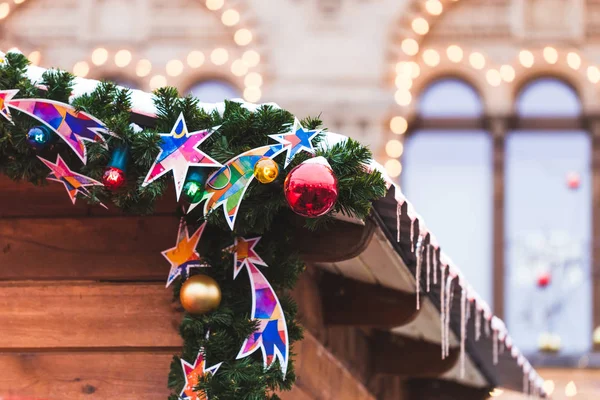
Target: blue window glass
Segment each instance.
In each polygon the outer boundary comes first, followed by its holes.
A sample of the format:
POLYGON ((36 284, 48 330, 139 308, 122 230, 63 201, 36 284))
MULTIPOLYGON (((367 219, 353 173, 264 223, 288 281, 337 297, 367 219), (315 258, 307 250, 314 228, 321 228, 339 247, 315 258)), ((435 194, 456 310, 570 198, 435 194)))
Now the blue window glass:
MULTIPOLYGON (((402 190, 412 202, 438 240, 444 251, 450 256, 482 298, 492 305, 492 161, 492 139, 486 131, 420 130, 411 134, 406 140, 403 159, 402 190)), ((454 78, 433 83, 421 96, 418 112, 424 117, 475 117, 481 114, 482 106, 475 90, 465 83, 454 78)))
POLYGON ((222 101, 241 97, 239 90, 227 81, 215 79, 201 81, 191 87, 188 92, 199 99, 201 102, 212 103, 222 102, 222 101))
MULTIPOLYGON (((506 258, 505 299, 507 325, 518 346, 526 352, 533 352, 542 346, 552 345, 560 340, 562 352, 566 354, 586 351, 590 348, 591 314, 590 244, 591 238, 591 173, 590 168, 591 144, 589 135, 582 131, 543 132, 545 131, 514 131, 508 135, 506 144, 505 225, 506 258)), ((574 91, 567 85, 555 79, 539 79, 525 87, 516 102, 520 115, 553 117, 578 115, 581 108, 574 91)))

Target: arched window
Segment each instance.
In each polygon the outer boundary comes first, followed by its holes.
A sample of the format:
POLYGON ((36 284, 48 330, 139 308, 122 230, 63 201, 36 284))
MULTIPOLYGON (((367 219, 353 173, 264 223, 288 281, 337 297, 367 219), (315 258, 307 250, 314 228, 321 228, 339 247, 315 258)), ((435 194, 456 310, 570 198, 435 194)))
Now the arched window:
POLYGON ((476 127, 482 113, 482 103, 476 91, 464 81, 451 78, 434 82, 423 91, 418 102, 419 123, 406 139, 403 161, 402 190, 417 208, 445 251, 461 269, 471 284, 486 301, 492 304, 492 141, 488 132, 476 127))
POLYGON ((577 353, 589 350, 592 325, 590 263, 589 253, 591 238, 591 173, 590 169, 591 141, 587 132, 578 129, 581 106, 576 92, 562 81, 552 78, 540 78, 526 85, 519 94, 516 103, 516 111, 521 129, 510 132, 506 139, 505 174, 505 289, 506 323, 519 348, 527 352, 533 352, 542 347, 556 346, 560 338, 562 353, 577 353))
POLYGON ((199 82, 193 85, 187 92, 190 93, 202 102, 209 103, 214 103, 221 102, 227 99, 239 98, 241 95, 238 89, 227 81, 216 79, 211 79, 199 82))

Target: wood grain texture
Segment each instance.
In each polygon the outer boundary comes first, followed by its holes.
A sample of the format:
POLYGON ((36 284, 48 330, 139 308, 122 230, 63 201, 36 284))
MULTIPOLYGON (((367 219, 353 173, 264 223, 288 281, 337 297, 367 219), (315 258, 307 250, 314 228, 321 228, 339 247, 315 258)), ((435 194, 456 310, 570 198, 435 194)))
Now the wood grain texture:
POLYGON ((164 281, 169 271, 169 264, 159 253, 175 244, 179 220, 174 217, 164 216, 157 217, 60 218, 31 218, 21 219, 15 218, 0 220, 0 280, 52 279, 133 280, 151 280, 164 281))
POLYGON ((172 290, 166 290, 162 284, 116 284, 65 282, 0 282, 0 328, 0 351, 15 351, 20 349, 103 348, 176 347, 182 344, 177 330, 181 314, 174 311, 172 303, 172 290))
POLYGON ((14 354, 0 354, 0 396, 24 396, 48 400, 72 400, 76 399, 97 400, 131 399, 164 400, 168 396, 167 377, 172 356, 171 352, 142 352, 56 353, 43 353, 29 352, 14 354))

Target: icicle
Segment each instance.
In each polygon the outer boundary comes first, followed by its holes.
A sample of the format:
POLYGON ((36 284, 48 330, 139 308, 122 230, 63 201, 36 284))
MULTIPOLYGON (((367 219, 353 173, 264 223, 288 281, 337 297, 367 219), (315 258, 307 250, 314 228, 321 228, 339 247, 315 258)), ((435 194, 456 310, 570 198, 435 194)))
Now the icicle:
POLYGON ((496 365, 498 364, 498 332, 499 331, 495 330, 493 332, 493 364, 496 365))
POLYGON ((469 301, 467 297, 466 317, 466 321, 468 322, 470 320, 471 316, 471 304, 470 299, 469 301))
POLYGON ((446 357, 449 356, 449 341, 450 333, 451 311, 451 306, 453 298, 452 284, 454 277, 450 276, 450 270, 448 275, 445 290, 446 288, 445 301, 446 301, 445 308, 446 306, 445 315, 445 353, 446 357))
POLYGON ((426 280, 426 292, 430 292, 431 271, 431 246, 428 244, 426 248, 426 275, 427 273, 426 280))
POLYGON ((500 354, 504 354, 505 348, 505 344, 504 340, 501 340, 500 343, 500 348, 499 352, 500 354))
POLYGON ((475 341, 479 341, 481 334, 481 321, 482 311, 477 309, 477 304, 475 307, 475 341))
MULTIPOLYGON (((490 329, 490 325, 489 320, 488 322, 486 318, 486 320, 484 325, 484 329, 486 336, 486 337, 490 337, 491 334, 490 329)), ((485 315, 484 316, 485 318, 485 315)))
POLYGON ((442 359, 445 359, 445 284, 444 275, 445 275, 443 266, 440 268, 441 278, 440 309, 441 317, 440 315, 441 325, 441 343, 442 359))
POLYGON ((410 236, 410 242, 411 252, 415 252, 414 233, 415 226, 415 222, 416 218, 415 219, 411 219, 410 236))
POLYGON ((461 309, 461 330, 460 353, 460 375, 463 379, 465 375, 465 354, 466 332, 466 319, 467 321, 466 312, 467 305, 466 294, 466 290, 463 288, 461 292, 461 301, 460 305, 461 309))
POLYGON ((396 214, 397 222, 396 226, 397 228, 397 242, 400 242, 400 235, 401 219, 402 211, 401 213, 402 206, 400 202, 398 202, 397 205, 397 216, 396 214))
POLYGON ((434 285, 437 285, 437 281, 438 267, 439 266, 437 254, 437 250, 434 246, 432 249, 433 255, 433 281, 434 285))
POLYGON ((421 266, 423 254, 423 248, 422 239, 420 236, 417 243, 416 254, 416 271, 415 275, 416 285, 416 306, 417 310, 420 310, 420 294, 421 288, 420 284, 421 274, 421 266))
POLYGON ((523 375, 523 393, 525 394, 529 394, 529 376, 528 374, 524 372, 523 375))

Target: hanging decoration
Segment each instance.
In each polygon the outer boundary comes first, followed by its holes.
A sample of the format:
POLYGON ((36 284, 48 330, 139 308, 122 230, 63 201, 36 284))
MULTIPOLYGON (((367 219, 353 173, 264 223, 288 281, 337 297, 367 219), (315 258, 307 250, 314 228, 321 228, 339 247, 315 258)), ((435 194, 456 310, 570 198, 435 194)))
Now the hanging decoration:
POLYGON ((236 359, 247 357, 259 349, 262 351, 264 366, 268 370, 275 360, 279 360, 284 380, 286 374, 289 358, 289 341, 286 320, 278 298, 270 284, 256 265, 267 266, 254 249, 261 238, 246 239, 239 237, 235 239, 233 248, 234 256, 234 280, 243 267, 247 267, 252 293, 252 304, 251 319, 260 321, 256 331, 245 340, 236 359))
POLYGON ((27 141, 35 150, 40 150, 46 147, 51 140, 52 134, 49 129, 44 126, 35 126, 28 131, 27 136, 27 141))
POLYGON ((305 151, 314 154, 315 150, 312 141, 322 131, 321 129, 313 130, 307 130, 303 128, 299 120, 295 117, 291 132, 283 134, 268 135, 273 139, 284 145, 287 151, 284 168, 288 166, 297 153, 301 151, 305 151))
MULTIPOLYGON (((235 157, 228 161, 217 171, 210 176, 206 184, 205 193, 201 201, 205 199, 207 200, 204 205, 204 216, 222 205, 224 209, 226 218, 230 229, 233 230, 241 202, 248 187, 254 177, 254 168, 257 162, 264 157, 273 158, 286 149, 282 144, 275 144, 273 145, 259 147, 245 152, 235 157)), ((192 204, 189 208, 188 212, 195 208, 200 202, 192 204)))
POLYGON ((265 157, 259 160, 256 164, 254 168, 254 176, 260 183, 267 184, 272 182, 276 179, 279 174, 279 168, 277 163, 273 160, 265 157))
POLYGON ((192 167, 189 171, 183 188, 183 192, 184 200, 191 204, 200 202, 202 200, 204 193, 204 189, 208 176, 208 172, 203 168, 192 167))
MULTIPOLYGON (((7 91, 11 93, 4 100, 3 105, 5 109, 7 106, 18 110, 34 118, 45 125, 57 134, 77 155, 85 165, 87 162, 87 152, 84 141, 99 142, 106 148, 108 147, 102 134, 111 134, 108 129, 101 121, 90 115, 82 111, 78 111, 71 105, 52 100, 40 99, 9 99, 17 93, 14 91, 7 91)), ((2 112, 5 117, 10 118, 10 114, 2 112)))
POLYGON ((102 182, 106 188, 112 191, 119 189, 126 183, 126 176, 125 174, 127 165, 129 149, 124 145, 119 147, 114 150, 110 161, 104 171, 102 182))
POLYGON ((217 282, 212 278, 206 275, 194 275, 185 281, 180 290, 180 300, 184 309, 191 314, 196 315, 201 315, 217 309, 220 304, 222 295, 221 290, 217 282))
MULTIPOLYGON (((76 196, 78 193, 90 198, 91 194, 87 188, 91 186, 103 186, 102 183, 81 174, 71 171, 67 165, 58 154, 57 156, 57 160, 55 164, 39 156, 37 157, 52 171, 47 177, 47 179, 62 183, 65 187, 73 204, 76 202, 76 196)), ((99 203, 102 207, 107 208, 104 204, 99 203)))
POLYGON ((334 206, 338 196, 338 182, 327 160, 323 157, 318 157, 308 160, 299 165, 290 172, 287 176, 284 185, 284 191, 286 199, 289 205, 294 212, 302 216, 313 218, 321 216, 329 212, 334 206))
POLYGON ((172 265, 167 280, 166 287, 169 287, 177 277, 181 276, 183 280, 187 280, 191 268, 209 267, 202 262, 196 248, 201 238, 207 222, 203 223, 190 237, 185 218, 180 220, 176 246, 166 250, 161 253, 167 260, 172 265))
POLYGON ((185 380, 185 384, 179 396, 182 400, 209 400, 206 394, 203 390, 195 390, 195 387, 198 386, 200 379, 208 374, 214 375, 223 363, 219 363, 206 369, 206 364, 204 356, 204 349, 201 348, 193 364, 188 363, 182 359, 181 364, 185 380))
POLYGON ((178 118, 171 132, 167 134, 160 134, 162 140, 159 146, 160 152, 142 184, 143 188, 168 172, 172 171, 175 184, 177 201, 179 200, 185 181, 188 170, 190 166, 203 167, 221 167, 219 163, 207 155, 198 148, 217 128, 192 132, 188 132, 183 113, 181 113, 178 118))
POLYGON ((572 190, 576 190, 580 188, 581 184, 581 179, 580 175, 576 172, 569 172, 566 177, 567 183, 567 187, 572 190))
POLYGON ((550 272, 548 271, 542 271, 537 277, 537 286, 540 288, 545 288, 550 285, 552 276, 550 272))

